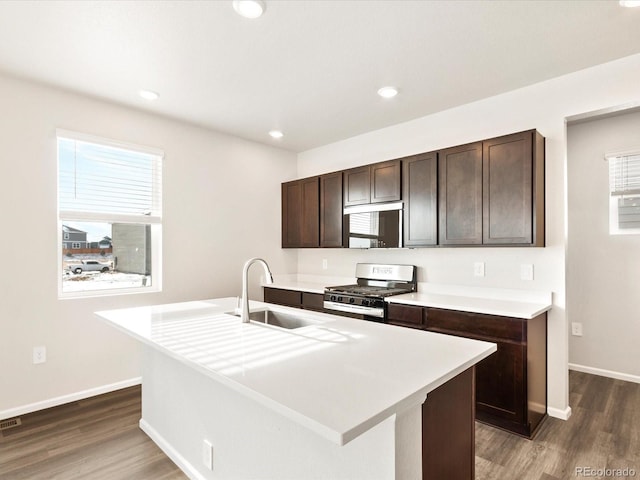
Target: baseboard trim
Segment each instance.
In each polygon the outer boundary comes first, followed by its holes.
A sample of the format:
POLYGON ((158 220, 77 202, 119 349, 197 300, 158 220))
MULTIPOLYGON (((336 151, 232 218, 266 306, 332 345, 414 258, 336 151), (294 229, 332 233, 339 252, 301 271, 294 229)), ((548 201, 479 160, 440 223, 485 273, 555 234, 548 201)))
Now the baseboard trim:
POLYGON ((573 370, 579 372, 592 374, 611 378, 635 383, 640 383, 640 376, 634 375, 618 372, 602 369, 576 364, 569 363, 569 370, 573 370))
POLYGON ((142 377, 135 377, 123 381, 105 385, 41 401, 13 408, 0 411, 0 419, 5 419, 14 417, 53 407, 72 402, 133 386, 141 384, 142 377))
POLYGON ((571 417, 572 411, 571 407, 567 406, 565 409, 561 409, 550 407, 547 408, 547 413, 550 417, 557 418, 563 420, 567 420, 571 417))
POLYGON ((139 422, 140 427, 149 437, 181 470, 191 480, 208 480, 203 475, 194 468, 192 464, 185 459, 174 447, 147 422, 143 418, 139 422))

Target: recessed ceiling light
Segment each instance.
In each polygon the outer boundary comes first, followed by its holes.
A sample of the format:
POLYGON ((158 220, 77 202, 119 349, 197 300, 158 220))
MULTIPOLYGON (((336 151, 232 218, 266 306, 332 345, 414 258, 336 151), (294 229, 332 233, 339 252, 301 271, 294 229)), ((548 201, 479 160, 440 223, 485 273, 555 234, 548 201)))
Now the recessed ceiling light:
POLYGON ((263 1, 259 0, 233 0, 232 4, 235 11, 240 15, 246 18, 253 19, 260 17, 264 13, 265 9, 265 5, 263 1))
POLYGON ((269 132, 269 134, 270 136, 275 139, 279 139, 283 137, 284 135, 282 131, 277 130, 273 130, 269 132))
POLYGON ((620 0, 619 3, 621 6, 626 7, 640 7, 640 0, 620 0))
POLYGON ((143 98, 151 101, 156 100, 159 98, 159 94, 156 92, 149 90, 139 90, 139 95, 143 98))
POLYGON ((378 90, 378 95, 384 98, 390 98, 395 97, 398 93, 398 89, 395 87, 389 86, 385 86, 387 87, 383 87, 378 90))

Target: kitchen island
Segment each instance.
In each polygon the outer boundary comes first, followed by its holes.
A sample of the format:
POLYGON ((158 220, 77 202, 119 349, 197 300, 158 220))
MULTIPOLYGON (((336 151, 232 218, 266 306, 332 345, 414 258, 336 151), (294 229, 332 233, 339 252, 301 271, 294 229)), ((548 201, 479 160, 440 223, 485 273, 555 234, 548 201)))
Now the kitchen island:
POLYGON ((237 303, 235 297, 203 301, 96 312, 99 317, 144 344, 141 427, 191 479, 397 479, 442 478, 454 478, 446 472, 458 471, 463 463, 470 464, 461 478, 473 478, 473 366, 496 350, 495 344, 433 333, 400 329, 385 325, 251 301, 251 311, 268 308, 303 320, 300 328, 288 329, 252 322, 243 324, 233 313, 237 303))

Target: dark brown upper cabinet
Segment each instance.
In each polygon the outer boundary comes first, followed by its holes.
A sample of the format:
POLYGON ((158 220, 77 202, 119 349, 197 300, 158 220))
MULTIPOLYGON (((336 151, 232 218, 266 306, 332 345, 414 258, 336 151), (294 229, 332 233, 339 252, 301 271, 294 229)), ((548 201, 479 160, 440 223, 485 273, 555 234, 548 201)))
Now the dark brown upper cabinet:
POLYGON ((437 152, 432 152, 412 156, 402 159, 402 198, 404 202, 404 213, 403 224, 404 246, 409 247, 434 246, 438 241, 438 199, 437 152))
POLYGON ((364 166, 282 184, 282 246, 286 248, 321 247, 343 247, 343 207, 403 200, 403 246, 409 247, 490 245, 495 246, 524 246, 545 247, 545 139, 535 129, 442 150, 364 166))
POLYGON ((536 130, 532 130, 439 151, 439 245, 476 245, 545 246, 544 189, 544 138, 536 130))
POLYGON ((344 206, 351 206, 371 203, 370 202, 371 184, 370 165, 366 166, 350 169, 343 172, 344 184, 344 206))
POLYGON ((336 172, 320 176, 320 247, 342 247, 343 237, 343 172, 336 172))
POLYGON ((319 199, 319 177, 312 177, 282 184, 282 248, 306 248, 319 247, 320 242, 319 199))
POLYGON ((528 131, 483 141, 483 244, 499 244, 544 246, 544 139, 537 131, 528 131))
POLYGON ((384 162, 371 165, 371 203, 378 203, 394 201, 399 201, 401 198, 401 160, 393 160, 384 162))
POLYGON ((400 160, 393 160, 391 161, 383 162, 355 168, 344 171, 344 206, 348 206, 395 201, 401 200, 400 179, 401 164, 400 160))
POLYGON ((483 162, 483 153, 482 142, 473 143, 441 150, 438 154, 439 184, 439 245, 473 245, 482 244, 483 196, 482 192, 483 180, 482 172, 483 162))

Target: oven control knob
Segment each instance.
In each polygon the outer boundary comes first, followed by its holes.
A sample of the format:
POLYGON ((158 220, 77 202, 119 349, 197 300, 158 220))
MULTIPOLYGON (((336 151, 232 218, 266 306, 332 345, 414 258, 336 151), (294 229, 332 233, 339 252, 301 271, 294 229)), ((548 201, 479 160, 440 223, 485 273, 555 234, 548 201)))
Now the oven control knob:
POLYGON ((353 304, 355 301, 355 297, 354 299, 353 297, 349 299, 349 303, 353 304))
POLYGON ((330 297, 330 301, 334 301, 332 302, 336 301, 336 297, 335 295, 331 295, 330 297))
POLYGON ((343 301, 343 297, 342 296, 338 296, 337 300, 338 302, 342 302, 343 301))
POLYGON ((362 305, 364 306, 368 306, 369 304, 369 300, 365 299, 362 300, 362 305))

